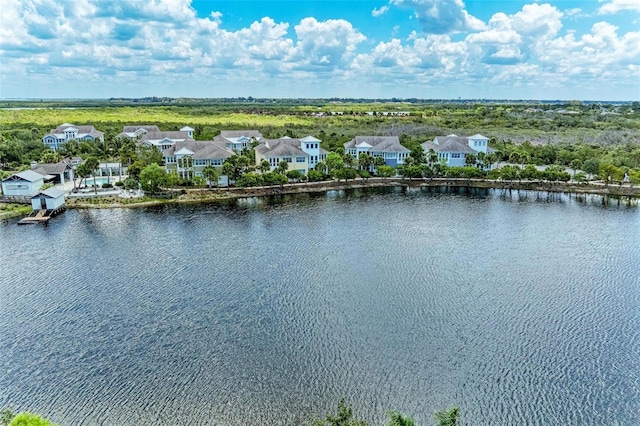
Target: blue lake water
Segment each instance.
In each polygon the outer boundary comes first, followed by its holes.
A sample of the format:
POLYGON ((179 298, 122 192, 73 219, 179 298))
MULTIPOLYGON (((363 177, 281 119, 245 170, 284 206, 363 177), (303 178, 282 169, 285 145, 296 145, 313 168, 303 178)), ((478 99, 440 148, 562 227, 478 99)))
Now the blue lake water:
POLYGON ((431 425, 433 411, 457 404, 465 421, 474 425, 640 425, 640 207, 560 194, 488 192, 484 197, 390 190, 239 200, 225 205, 167 206, 147 209, 69 210, 45 226, 16 227, 15 220, 0 222, 0 407, 36 411, 63 425, 293 425, 335 409, 339 397, 346 397, 359 416, 381 426, 389 408, 412 415, 419 425, 431 425))

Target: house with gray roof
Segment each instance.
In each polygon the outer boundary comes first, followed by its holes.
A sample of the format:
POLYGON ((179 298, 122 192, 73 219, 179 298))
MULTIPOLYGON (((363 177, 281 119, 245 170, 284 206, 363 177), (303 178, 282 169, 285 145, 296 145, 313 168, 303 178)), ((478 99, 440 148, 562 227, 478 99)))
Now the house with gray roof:
POLYGON ((43 191, 41 191, 31 197, 31 203, 33 211, 44 210, 52 210, 54 211, 63 207, 65 203, 65 192, 55 187, 51 187, 43 191))
POLYGON ((308 171, 314 168, 319 161, 323 161, 328 153, 327 151, 320 147, 320 140, 312 136, 308 136, 304 138, 297 139, 286 137, 278 139, 264 139, 255 149, 256 166, 259 166, 264 159, 269 163, 272 171, 275 169, 282 160, 289 164, 288 170, 297 170, 306 175, 308 171))
POLYGON ((467 137, 461 137, 454 134, 446 136, 436 136, 433 141, 424 142, 421 146, 426 153, 432 150, 436 152, 440 161, 444 162, 447 166, 465 166, 465 159, 468 154, 478 155, 480 152, 485 154, 494 150, 488 147, 488 142, 489 138, 479 134, 467 137))
POLYGON ((357 159, 361 153, 366 153, 375 158, 379 157, 384 159, 386 165, 394 167, 404 164, 404 160, 408 157, 410 150, 400 144, 398 136, 356 136, 354 139, 344 144, 345 152, 357 159))
POLYGON ((72 180, 74 175, 70 159, 66 159, 56 163, 31 163, 31 170, 36 172, 44 176, 46 181, 56 184, 64 184, 66 180, 72 180))
MULTIPOLYGON (((144 135, 151 133, 154 135, 151 138, 147 137, 143 139, 157 140, 162 139, 163 135, 169 137, 169 132, 162 132, 157 125, 131 125, 129 126, 124 126, 123 131, 116 136, 116 138, 128 138, 134 140, 142 140, 144 135)), ((193 139, 193 133, 195 129, 188 126, 184 126, 178 132, 184 132, 180 134, 180 138, 187 137, 185 138, 193 139)))
POLYGON ((126 138, 134 140, 140 140, 141 136, 150 132, 161 132, 157 125, 134 125, 132 126, 124 126, 123 131, 116 136, 116 138, 126 138))
POLYGON ((45 145, 55 151, 57 151, 61 145, 72 139, 80 142, 83 141, 93 142, 97 140, 104 143, 104 133, 95 129, 94 126, 89 125, 77 126, 69 123, 65 123, 54 129, 50 130, 49 134, 45 135, 42 139, 45 145))
POLYGON ((30 197, 37 193, 44 184, 44 176, 32 170, 27 170, 21 172, 15 173, 8 177, 2 180, 2 190, 3 198, 8 200, 15 199, 21 199, 25 197, 30 197))
POLYGON ((214 140, 224 143, 226 147, 239 154, 243 150, 251 148, 252 144, 256 143, 260 143, 264 141, 262 134, 256 130, 223 130, 219 135, 214 138, 214 140))
POLYGON ((162 152, 175 144, 175 143, 180 142, 193 141, 193 131, 182 130, 180 131, 150 131, 140 135, 139 139, 142 144, 156 147, 162 152))
POLYGON ((228 148, 224 142, 218 140, 208 141, 183 140, 175 142, 163 151, 163 158, 167 173, 175 172, 184 177, 202 176, 202 172, 206 166, 212 166, 221 169, 222 165, 226 159, 235 154, 232 150, 228 148))

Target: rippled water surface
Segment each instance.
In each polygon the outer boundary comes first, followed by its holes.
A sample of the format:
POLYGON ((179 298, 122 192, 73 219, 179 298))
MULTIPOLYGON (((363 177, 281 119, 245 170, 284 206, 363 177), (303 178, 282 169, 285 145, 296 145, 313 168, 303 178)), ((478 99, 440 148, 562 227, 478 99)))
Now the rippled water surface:
POLYGON ((345 396, 359 415, 380 426, 389 408, 411 414, 421 426, 432 424, 432 412, 451 405, 460 406, 468 425, 640 425, 640 208, 560 195, 490 193, 483 197, 391 192, 332 192, 318 196, 244 200, 232 205, 175 206, 141 210, 69 210, 45 226, 16 227, 15 221, 0 222, 0 407, 36 411, 63 425, 292 425, 334 409, 339 398, 345 396))

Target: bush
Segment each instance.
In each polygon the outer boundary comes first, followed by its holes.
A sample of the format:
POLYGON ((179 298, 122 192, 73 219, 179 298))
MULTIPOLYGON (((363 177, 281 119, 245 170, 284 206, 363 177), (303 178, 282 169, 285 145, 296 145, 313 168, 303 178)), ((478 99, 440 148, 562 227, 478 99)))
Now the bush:
POLYGON ((124 182, 122 181, 118 181, 113 184, 117 187, 121 187, 124 186, 124 182))
POLYGON ((110 183, 104 183, 103 185, 102 183, 102 188, 113 188, 113 185, 110 183))
POLYGON ((313 182, 320 181, 324 180, 325 176, 321 171, 315 170, 310 170, 308 173, 308 180, 313 182))
POLYGON ((129 190, 138 189, 139 187, 139 182, 135 179, 131 177, 127 177, 129 178, 125 179, 124 184, 125 189, 129 190))
POLYGON ((380 177, 389 177, 393 176, 394 172, 394 171, 393 167, 385 165, 381 165, 376 167, 376 174, 380 177))
MULTIPOLYGON (((262 186, 264 182, 263 175, 256 173, 247 173, 242 176, 235 182, 238 187, 247 187, 262 186)), ((283 176, 286 179, 287 178, 283 176)))

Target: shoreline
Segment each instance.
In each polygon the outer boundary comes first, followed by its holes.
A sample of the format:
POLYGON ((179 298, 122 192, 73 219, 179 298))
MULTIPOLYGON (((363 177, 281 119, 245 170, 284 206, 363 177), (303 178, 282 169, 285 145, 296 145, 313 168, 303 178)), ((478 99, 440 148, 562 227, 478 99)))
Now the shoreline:
MULTIPOLYGON (((193 204, 223 202, 244 198, 313 193, 324 193, 334 190, 344 190, 400 187, 405 188, 464 188, 468 190, 482 189, 487 190, 543 192, 609 197, 632 200, 640 200, 640 187, 598 184, 594 183, 575 183, 532 181, 502 181, 482 179, 452 178, 404 178, 372 178, 344 181, 339 180, 287 184, 280 186, 271 186, 240 188, 224 188, 170 189, 165 191, 165 198, 156 198, 145 196, 140 199, 124 198, 111 194, 100 196, 91 195, 86 197, 68 197, 65 204, 67 209, 89 209, 138 208, 177 204, 193 204)), ((0 220, 24 216, 25 212, 16 211, 0 212, 0 220)))
POLYGON ((341 190, 394 187, 413 188, 459 188, 513 191, 529 191, 563 193, 585 195, 599 195, 605 197, 640 199, 640 187, 609 185, 588 183, 584 184, 557 182, 527 181, 499 181, 482 179, 446 178, 423 179, 419 178, 371 178, 345 181, 327 181, 287 184, 280 186, 211 189, 207 188, 189 189, 175 189, 167 190, 167 194, 176 194, 170 198, 159 198, 145 197, 144 201, 130 201, 126 202, 116 201, 111 197, 79 198, 67 199, 67 208, 127 208, 146 207, 170 204, 191 204, 221 202, 242 198, 261 197, 310 193, 324 193, 334 190, 341 190))

